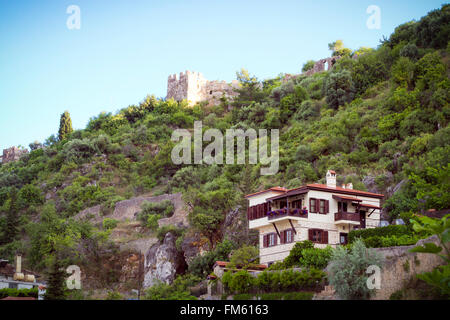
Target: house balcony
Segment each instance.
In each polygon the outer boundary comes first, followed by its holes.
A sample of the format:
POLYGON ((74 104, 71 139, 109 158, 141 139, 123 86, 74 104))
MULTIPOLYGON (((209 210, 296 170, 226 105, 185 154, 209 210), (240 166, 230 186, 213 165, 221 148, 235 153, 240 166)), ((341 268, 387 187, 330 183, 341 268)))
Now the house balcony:
POLYGON ((290 209, 284 208, 286 209, 281 209, 270 211, 267 213, 268 219, 269 221, 281 219, 286 218, 284 219, 295 218, 308 218, 308 211, 306 210, 288 208, 290 209))
POLYGON ((249 229, 258 229, 265 226, 273 224, 275 222, 286 220, 295 220, 300 221, 308 218, 308 210, 303 211, 302 209, 288 209, 278 209, 267 212, 265 216, 257 219, 249 220, 249 229))
POLYGON ((356 213, 346 212, 336 212, 335 215, 335 224, 338 225, 343 224, 360 225, 360 215, 356 213))

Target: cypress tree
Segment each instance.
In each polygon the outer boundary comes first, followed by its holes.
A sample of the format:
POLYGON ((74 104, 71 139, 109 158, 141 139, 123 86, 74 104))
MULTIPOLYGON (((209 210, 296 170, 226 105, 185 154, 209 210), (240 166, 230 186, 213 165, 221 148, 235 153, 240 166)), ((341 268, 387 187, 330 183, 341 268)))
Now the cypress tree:
POLYGON ((56 254, 53 258, 50 269, 48 273, 48 278, 47 287, 45 295, 45 300, 65 300, 65 287, 64 283, 66 274, 56 254))
POLYGON ((58 133, 58 137, 60 141, 64 140, 69 134, 73 132, 72 123, 70 115, 68 111, 65 111, 61 116, 60 121, 60 125, 58 133))
POLYGON ((17 236, 18 232, 18 226, 19 222, 18 218, 17 199, 17 189, 13 188, 10 192, 10 201, 9 210, 6 217, 6 227, 4 231, 3 236, 2 243, 4 244, 9 243, 15 240, 17 236))

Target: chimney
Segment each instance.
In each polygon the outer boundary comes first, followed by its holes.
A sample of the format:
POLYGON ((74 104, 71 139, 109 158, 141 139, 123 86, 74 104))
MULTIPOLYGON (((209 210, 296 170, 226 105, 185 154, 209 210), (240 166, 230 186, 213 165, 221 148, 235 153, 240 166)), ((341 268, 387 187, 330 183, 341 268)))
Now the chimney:
POLYGON ((331 170, 328 170, 326 176, 326 185, 329 187, 331 187, 335 188, 336 186, 336 175, 335 171, 331 170))
POLYGON ((21 255, 16 255, 15 260, 16 269, 15 270, 16 273, 21 273, 21 265, 22 267, 21 261, 22 263, 21 259, 21 255))
POLYGON ((14 274, 13 276, 13 280, 17 281, 21 281, 24 280, 24 275, 21 271, 22 263, 21 258, 22 258, 20 254, 18 254, 17 256, 16 254, 15 262, 16 264, 15 269, 16 269, 14 274))

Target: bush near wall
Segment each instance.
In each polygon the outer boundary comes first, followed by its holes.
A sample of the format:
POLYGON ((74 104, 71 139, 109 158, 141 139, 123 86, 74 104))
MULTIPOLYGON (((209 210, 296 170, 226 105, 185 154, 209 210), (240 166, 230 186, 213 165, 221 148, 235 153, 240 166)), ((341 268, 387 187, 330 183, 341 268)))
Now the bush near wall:
POLYGON ((424 237, 415 234, 411 235, 404 234, 399 236, 394 235, 386 237, 381 237, 377 236, 369 237, 363 240, 367 248, 377 248, 386 247, 401 246, 414 245, 419 240, 424 237))
POLYGON ((6 288, 2 288, 4 289, 0 289, 0 299, 2 299, 8 297, 31 297, 38 298, 38 290, 37 288, 29 289, 22 289, 6 288))
POLYGON ((387 237, 391 236, 412 235, 414 232, 411 226, 403 225, 389 225, 389 226, 374 228, 357 230, 353 230, 349 232, 348 239, 349 243, 353 243, 357 238, 365 239, 371 237, 387 237))
POLYGON ((349 236, 349 244, 354 243, 356 239, 361 238, 367 247, 374 248, 398 246, 413 245, 419 240, 428 237, 430 234, 426 232, 416 232, 413 230, 411 225, 389 225, 391 226, 367 229, 350 231, 349 236))
POLYGON ((251 294, 238 294, 233 296, 233 300, 254 300, 255 298, 258 300, 312 300, 314 293, 312 292, 274 292, 272 293, 265 293, 257 295, 251 294))
POLYGON ((226 289, 231 293, 239 294, 255 292, 264 293, 303 291, 309 291, 320 290, 325 283, 326 277, 326 273, 321 270, 311 268, 300 271, 295 271, 291 269, 282 271, 273 271, 275 272, 266 271, 262 272, 255 277, 245 270, 242 270, 234 274, 230 271, 226 272, 221 279, 226 289))

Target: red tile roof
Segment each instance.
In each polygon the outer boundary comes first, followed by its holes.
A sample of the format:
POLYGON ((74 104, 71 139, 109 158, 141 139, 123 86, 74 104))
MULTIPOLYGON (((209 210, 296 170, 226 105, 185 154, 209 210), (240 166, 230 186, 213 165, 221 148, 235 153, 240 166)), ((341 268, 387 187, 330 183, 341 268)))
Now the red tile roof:
POLYGON ((272 191, 279 192, 283 193, 287 191, 287 189, 282 187, 278 187, 280 186, 276 187, 272 187, 272 188, 261 191, 254 193, 246 195, 245 198, 251 197, 257 195, 267 192, 272 191))
POLYGON ((330 187, 326 185, 320 184, 307 184, 308 189, 309 188, 317 189, 321 189, 324 191, 334 192, 347 194, 358 195, 363 196, 381 198, 385 196, 383 194, 379 194, 363 191, 352 189, 348 189, 340 187, 330 187))
MULTIPOLYGON (((385 196, 382 194, 380 194, 363 191, 358 190, 339 187, 330 187, 326 185, 322 184, 307 184, 306 186, 302 186, 297 188, 288 189, 281 187, 275 187, 255 193, 244 196, 247 198, 259 194, 270 191, 275 191, 283 193, 287 196, 299 193, 302 193, 300 189, 307 190, 307 189, 311 190, 318 190, 328 192, 338 193, 345 194, 370 197, 375 198, 382 198, 385 196)), ((355 201, 360 199, 348 198, 348 200, 353 200, 355 201)), ((275 196, 268 199, 278 198, 281 196, 275 196)))

